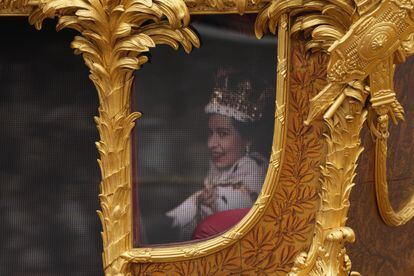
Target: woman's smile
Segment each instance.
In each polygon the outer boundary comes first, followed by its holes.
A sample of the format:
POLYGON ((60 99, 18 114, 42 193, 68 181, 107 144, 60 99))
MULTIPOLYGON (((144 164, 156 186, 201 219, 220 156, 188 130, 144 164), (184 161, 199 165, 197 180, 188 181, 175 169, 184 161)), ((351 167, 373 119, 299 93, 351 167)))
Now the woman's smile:
POLYGON ((226 154, 222 152, 211 152, 212 159, 214 163, 220 163, 220 161, 226 157, 226 154))

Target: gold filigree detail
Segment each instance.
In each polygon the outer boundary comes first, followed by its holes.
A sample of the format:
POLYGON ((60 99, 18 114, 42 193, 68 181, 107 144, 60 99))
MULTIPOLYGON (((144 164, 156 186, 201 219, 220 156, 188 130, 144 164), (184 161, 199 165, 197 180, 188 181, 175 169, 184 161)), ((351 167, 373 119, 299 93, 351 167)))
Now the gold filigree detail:
POLYGON ((257 0, 259 1, 251 0, 186 0, 186 3, 192 13, 204 13, 209 10, 212 12, 222 13, 224 12, 229 13, 236 13, 243 14, 247 12, 251 12, 253 10, 258 10, 263 7, 266 2, 269 2, 269 0, 257 0))
POLYGON ((314 100, 315 104, 311 104, 311 111, 307 121, 309 122, 324 112, 334 101, 348 84, 357 80, 362 81, 370 74, 381 59, 389 57, 400 49, 403 43, 414 30, 414 22, 411 17, 413 11, 406 8, 406 5, 399 5, 394 1, 386 0, 372 12, 365 15, 355 22, 347 33, 330 47, 329 52, 331 56, 331 61, 328 67, 328 76, 330 84, 316 97, 323 98, 325 102, 330 104, 319 105, 318 100, 314 100), (332 91, 328 86, 337 86, 332 91))
POLYGON ((374 37, 373 41, 372 39, 371 49, 375 51, 379 49, 385 46, 389 39, 389 36, 385 34, 382 33, 374 37))

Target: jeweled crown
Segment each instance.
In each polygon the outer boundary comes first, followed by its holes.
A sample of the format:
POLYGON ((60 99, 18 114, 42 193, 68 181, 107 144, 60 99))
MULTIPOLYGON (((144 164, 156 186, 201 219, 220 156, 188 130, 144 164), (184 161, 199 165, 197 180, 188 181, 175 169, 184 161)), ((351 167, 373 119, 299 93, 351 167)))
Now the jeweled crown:
POLYGON ((215 113, 231 117, 242 122, 254 122, 262 118, 262 106, 260 103, 265 93, 257 93, 260 91, 254 91, 253 85, 249 79, 242 75, 234 73, 235 71, 227 69, 219 69, 216 76, 215 86, 209 102, 204 109, 207 114, 215 113))

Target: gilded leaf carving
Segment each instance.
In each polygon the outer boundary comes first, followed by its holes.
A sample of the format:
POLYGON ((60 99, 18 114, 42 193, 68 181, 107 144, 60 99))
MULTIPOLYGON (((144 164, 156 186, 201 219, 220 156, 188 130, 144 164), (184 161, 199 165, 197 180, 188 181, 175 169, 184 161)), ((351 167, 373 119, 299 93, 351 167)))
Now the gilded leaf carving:
POLYGON ((323 147, 322 138, 323 122, 315 122, 310 126, 305 126, 301 124, 306 116, 307 110, 306 101, 315 94, 324 85, 323 81, 327 72, 323 69, 327 59, 325 55, 321 53, 308 54, 303 43, 295 40, 292 55, 294 62, 290 70, 290 78, 292 83, 289 97, 288 112, 292 115, 288 117, 288 136, 286 146, 286 159, 282 163, 281 178, 274 195, 270 200, 269 207, 264 209, 264 215, 258 224, 233 245, 208 256, 200 257, 185 262, 137 263, 131 265, 135 275, 158 275, 154 273, 174 275, 182 275, 182 270, 192 275, 285 275, 293 264, 296 255, 309 245, 313 231, 314 215, 318 205, 318 191, 317 186, 320 173, 318 169, 323 159, 323 154, 320 154, 323 147), (310 168, 313 174, 308 174, 310 168))
POLYGON ((269 240, 268 236, 261 234, 260 228, 254 228, 253 233, 246 237, 246 241, 242 240, 243 271, 253 273, 285 275, 293 264, 294 258, 308 243, 313 230, 312 223, 317 206, 317 186, 319 175, 319 166, 323 156, 321 138, 323 126, 321 122, 316 122, 310 126, 304 126, 302 121, 306 116, 307 108, 306 101, 315 94, 323 83, 316 80, 323 79, 326 73, 323 66, 327 60, 322 53, 308 54, 303 43, 294 40, 292 47, 292 65, 290 75, 289 116, 285 159, 281 171, 280 182, 270 206, 263 218, 264 223, 268 226, 273 236, 273 242, 269 240), (260 251, 247 250, 248 244, 244 245, 243 243, 262 244, 260 251), (318 155, 311 155, 312 151, 307 151, 306 146, 310 141, 314 141, 313 150, 318 151, 318 155))
MULTIPOLYGON (((195 33, 186 26, 189 22, 189 14, 184 1, 149 1, 121 0, 107 1, 81 0, 71 1, 55 0, 42 2, 30 15, 29 22, 40 29, 45 18, 58 17, 57 31, 66 28, 75 29, 80 35, 75 37, 71 45, 76 54, 81 54, 90 70, 90 78, 97 89, 100 103, 99 114, 95 119, 101 140, 96 143, 100 156, 98 161, 102 175, 99 196, 102 210, 97 212, 102 222, 102 236, 104 248, 103 260, 107 274, 126 273, 128 258, 119 257, 131 249, 132 240, 131 233, 131 220, 132 216, 130 198, 131 193, 130 164, 130 134, 136 119, 140 117, 139 112, 130 113, 130 93, 134 71, 149 59, 144 54, 157 44, 167 44, 176 49, 180 43, 188 53, 194 46, 199 47, 199 41, 195 33)), ((185 253, 192 255, 192 251, 185 253)))

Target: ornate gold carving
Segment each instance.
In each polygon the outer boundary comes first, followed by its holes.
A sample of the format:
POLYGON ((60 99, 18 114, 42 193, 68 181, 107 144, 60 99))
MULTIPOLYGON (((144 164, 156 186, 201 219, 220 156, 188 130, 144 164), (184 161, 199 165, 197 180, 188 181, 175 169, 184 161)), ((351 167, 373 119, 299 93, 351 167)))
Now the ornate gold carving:
POLYGON ((271 156, 269 161, 271 165, 277 169, 279 169, 281 160, 281 150, 276 150, 278 151, 272 150, 271 156))
MULTIPOLYGON (((184 26, 188 23, 188 15, 182 3, 178 1, 171 2, 168 6, 163 6, 157 2, 139 3, 135 1, 101 2, 82 0, 69 5, 59 1, 45 3, 30 15, 30 22, 40 28, 43 20, 47 17, 59 16, 58 29, 68 27, 79 31, 82 36, 76 37, 72 45, 77 53, 82 54, 91 72, 91 78, 97 88, 100 101, 99 116, 96 120, 101 137, 101 141, 97 143, 101 158, 99 162, 102 172, 101 192, 100 197, 102 209, 99 213, 103 225, 104 255, 105 274, 126 274, 133 268, 131 263, 177 261, 172 266, 190 275, 196 266, 198 271, 204 271, 211 263, 206 255, 217 253, 212 257, 226 259, 229 252, 241 253, 239 239, 254 227, 269 207, 279 176, 280 166, 270 167, 262 193, 250 213, 235 227, 221 236, 189 246, 185 245, 164 247, 131 249, 131 213, 130 202, 131 192, 129 138, 134 122, 141 114, 129 112, 129 94, 132 81, 132 71, 148 60, 141 54, 157 43, 167 43, 173 46, 177 46, 176 40, 180 41, 186 50, 190 51, 192 43, 198 46, 198 41, 194 34, 184 26), (159 21, 165 14, 169 22, 159 21), (193 261, 182 259, 198 258, 193 261)), ((288 16, 284 15, 281 19, 284 23, 281 28, 278 55, 287 59, 289 46, 288 33, 288 16)), ((280 160, 283 160, 283 149, 286 137, 286 125, 275 121, 275 135, 273 149, 281 152, 280 160)), ((279 76, 277 83, 278 92, 276 98, 282 107, 287 104, 287 77, 279 76)), ((297 227, 303 231, 309 231, 308 220, 292 219, 293 227, 297 227)), ((306 189, 304 201, 310 191, 306 189)), ((159 267, 171 268, 160 263, 159 267)), ((288 110, 283 109, 284 117, 288 110)), ((281 258, 287 257, 282 254, 281 258)))
MULTIPOLYGON (((305 15, 298 17, 292 27, 292 33, 310 29, 312 37, 307 44, 308 49, 328 51, 331 56, 328 68, 328 77, 330 82, 311 102, 311 109, 306 123, 321 115, 331 106, 349 83, 366 78, 379 61, 379 57, 383 58, 396 52, 414 29, 412 10, 408 8, 410 4, 388 0, 379 5, 379 1, 366 2, 358 1, 358 6, 351 2, 341 1, 321 1, 317 3, 310 1, 274 1, 259 16, 256 23, 256 33, 260 38, 269 26, 270 32, 274 32, 277 25, 277 19, 280 13, 292 10, 296 13, 306 11, 305 15), (361 10, 362 17, 358 17, 354 10, 361 10), (368 14, 366 10, 371 10, 378 7, 368 14)), ((337 106, 341 103, 337 102, 337 106)))
MULTIPOLYGON (((400 1, 385 0, 381 3, 377 1, 356 1, 356 3, 344 1, 321 1, 317 3, 309 1, 274 1, 259 15, 256 26, 256 34, 261 37, 268 26, 272 33, 275 29, 279 13, 291 10, 295 13, 307 12, 302 16, 298 16, 292 27, 292 33, 303 31, 312 36, 307 44, 308 49, 327 51, 330 56, 328 67, 328 84, 310 102, 310 111, 305 122, 307 125, 323 114, 328 130, 326 141, 328 152, 325 166, 322 169, 323 176, 321 180, 322 188, 320 209, 317 214, 317 225, 315 237, 308 253, 300 253, 290 275, 348 275, 351 267, 349 258, 345 255, 344 241, 352 242, 354 238, 352 230, 344 226, 349 205, 349 197, 357 159, 361 151, 359 136, 359 132, 365 119, 365 100, 371 91, 371 102, 374 110, 385 110, 383 114, 390 114, 394 117, 402 117, 403 111, 391 89, 382 88, 375 94, 368 87, 364 87, 367 76, 370 75, 371 86, 373 73, 384 60, 391 60, 395 57, 400 59, 401 54, 411 51, 410 35, 414 30, 412 0, 400 1)), ((410 203, 399 215, 397 220, 408 219, 414 211, 410 203)), ((392 78, 392 73, 380 70, 378 80, 392 78)), ((384 120, 389 117, 381 116, 379 124, 386 126, 384 120)), ((382 207, 390 217, 390 205, 382 207)), ((384 173, 384 163, 380 173, 384 173)))
POLYGON ((332 81, 339 82, 348 82, 357 79, 361 80, 367 76, 381 59, 389 56, 395 52, 402 43, 414 29, 414 23, 411 17, 412 10, 408 9, 404 6, 399 6, 393 1, 385 1, 375 11, 366 15, 356 22, 348 33, 339 41, 332 46, 331 53, 331 63, 328 67, 329 72, 328 76, 332 81))
MULTIPOLYGON (((183 0, 187 6, 190 13, 194 14, 235 13, 243 14, 248 13, 257 12, 263 8, 271 0, 183 0)), ((41 5, 55 0, 0 0, 0 16, 15 15, 19 15, 28 16, 34 7, 41 5)))
POLYGON ((192 258, 196 257, 205 253, 205 251, 197 245, 189 245, 181 249, 184 255, 184 257, 188 257, 192 258))
MULTIPOLYGON (((100 199, 102 210, 98 212, 103 228, 102 236, 104 248, 103 260, 106 273, 110 275, 120 273, 126 269, 125 257, 120 257, 132 248, 131 223, 132 214, 131 210, 130 135, 135 120, 141 116, 138 112, 130 113, 130 93, 134 70, 138 68, 149 59, 143 54, 156 44, 167 44, 175 48, 181 43, 186 51, 190 51, 193 45, 199 46, 198 38, 190 29, 186 27, 189 22, 189 13, 183 1, 122 1, 118 0, 110 1, 79 0, 77 1, 50 1, 39 6, 29 17, 29 21, 39 29, 44 19, 48 17, 59 17, 57 29, 70 28, 77 30, 82 36, 76 36, 71 46, 75 49, 75 53, 82 54, 86 64, 90 70, 90 78, 96 86, 99 97, 99 117, 95 118, 101 140, 96 143, 100 156, 98 161, 102 174, 102 181, 100 185, 100 199)), ((150 258, 149 251, 144 251, 140 258, 150 258)))
POLYGON ((331 56, 328 68, 328 78, 330 82, 326 88, 322 90, 315 100, 311 102, 311 110, 307 122, 323 113, 343 91, 347 84, 356 80, 364 80, 373 70, 381 60, 390 56, 403 46, 403 43, 414 30, 414 22, 412 18, 413 9, 407 9, 408 6, 397 1, 386 0, 372 12, 366 14, 355 22, 347 33, 339 40, 335 41, 328 50, 331 56))
MULTIPOLYGON (((283 125, 285 122, 285 116, 284 116, 286 112, 286 105, 278 105, 276 102, 276 107, 275 118, 283 125)), ((283 76, 282 72, 281 73, 283 76)))
POLYGON ((352 187, 354 186, 353 179, 355 175, 356 161, 362 150, 360 143, 359 133, 365 120, 367 112, 363 108, 368 92, 363 90, 353 91, 361 97, 347 97, 336 111, 332 118, 324 119, 328 128, 328 134, 326 134, 327 154, 326 162, 322 169, 321 205, 316 218, 317 221, 314 240, 308 253, 301 253, 296 260, 295 265, 289 275, 349 275, 351 267, 349 258, 345 254, 344 242, 353 242, 355 237, 352 229, 345 227, 346 217, 349 207, 349 195, 352 187))
POLYGON ((343 244, 354 240, 354 232, 345 225, 357 159, 361 151, 359 133, 366 116, 365 101, 370 94, 371 130, 376 140, 376 181, 378 205, 382 216, 389 225, 401 225, 414 215, 412 202, 397 213, 393 210, 388 200, 385 168, 389 117, 395 120, 403 117, 403 109, 394 96, 392 81, 392 67, 395 60, 401 61, 414 52, 414 21, 413 0, 320 0, 263 1, 243 0, 191 0, 187 1, 89 0, 0 0, 0 12, 36 8, 28 19, 39 28, 46 17, 59 17, 58 29, 71 28, 80 32, 72 44, 76 54, 82 54, 91 73, 90 77, 98 91, 100 103, 99 114, 96 120, 101 139, 97 144, 100 155, 99 163, 102 173, 100 200, 102 209, 99 213, 103 226, 104 260, 105 272, 110 275, 115 274, 177 273, 182 275, 287 273, 290 269, 292 275, 349 275, 351 264, 343 244), (218 237, 192 245, 132 249, 131 226, 130 132, 140 113, 130 113, 129 96, 134 71, 147 61, 146 52, 157 44, 164 43, 176 48, 181 44, 187 52, 199 44, 197 37, 187 26, 190 13, 243 13, 260 11, 255 26, 256 35, 261 38, 267 29, 279 35, 276 121, 271 163, 262 193, 248 215, 231 230, 218 237), (290 30, 296 38, 303 34, 307 42, 291 58, 309 71, 288 67, 290 30), (315 236, 308 252, 302 252, 306 248, 317 203, 317 180, 320 174, 321 185, 319 210, 316 214, 315 236), (324 70, 325 62, 323 53, 305 54, 305 49, 328 53, 329 59, 327 84, 324 70), (320 137, 323 127, 320 120, 322 113, 327 131, 324 150, 320 137), (292 73, 289 101, 287 92, 290 69, 292 73), (295 16, 294 25, 289 26, 288 13, 295 16), (319 172, 319 166, 323 157, 326 161, 319 172), (290 268, 296 255, 295 265, 290 268))

